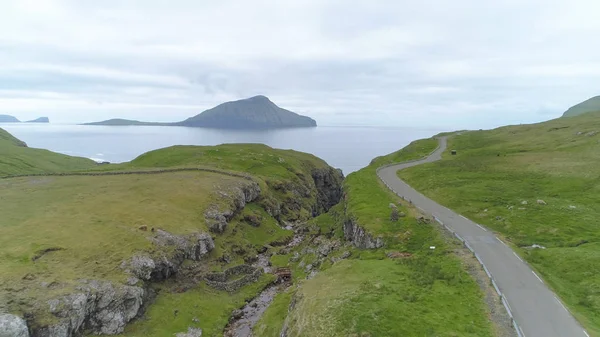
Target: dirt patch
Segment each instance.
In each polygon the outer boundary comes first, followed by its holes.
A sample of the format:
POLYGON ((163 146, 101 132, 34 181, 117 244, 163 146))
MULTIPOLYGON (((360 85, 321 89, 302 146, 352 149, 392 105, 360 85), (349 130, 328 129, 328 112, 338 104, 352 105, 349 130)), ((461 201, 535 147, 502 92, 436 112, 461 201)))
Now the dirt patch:
POLYGON ((48 253, 56 251, 60 251, 65 249, 64 248, 58 247, 51 247, 49 248, 43 249, 36 252, 34 256, 32 257, 32 261, 34 261, 34 262, 42 257, 48 253))

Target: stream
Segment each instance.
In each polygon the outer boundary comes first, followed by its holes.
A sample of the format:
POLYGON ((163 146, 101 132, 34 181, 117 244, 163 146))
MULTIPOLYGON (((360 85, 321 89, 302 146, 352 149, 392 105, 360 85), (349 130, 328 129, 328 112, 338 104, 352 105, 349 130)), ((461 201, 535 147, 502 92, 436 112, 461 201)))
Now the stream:
MULTIPOLYGON (((257 296, 249 302, 241 309, 234 311, 232 317, 234 318, 225 329, 224 337, 252 337, 252 327, 258 322, 277 294, 289 286, 285 284, 272 284, 266 288, 257 296)), ((273 269, 270 264, 270 254, 266 252, 258 255, 258 260, 253 265, 253 267, 262 268, 265 273, 272 273, 273 269)), ((300 233, 295 233, 292 239, 285 246, 291 248, 297 246, 304 240, 305 235, 300 233)))

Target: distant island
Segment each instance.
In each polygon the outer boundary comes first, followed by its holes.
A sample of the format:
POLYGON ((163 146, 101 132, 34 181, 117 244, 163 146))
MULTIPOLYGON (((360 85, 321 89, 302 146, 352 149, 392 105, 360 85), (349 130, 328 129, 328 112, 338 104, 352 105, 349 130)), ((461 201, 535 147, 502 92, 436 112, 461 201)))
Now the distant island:
POLYGON ((600 96, 595 96, 574 106, 570 108, 564 113, 562 117, 572 117, 576 116, 590 112, 600 112, 600 96))
MULTIPOLYGON (((20 120, 13 116, 9 115, 0 115, 0 123, 22 123, 20 120)), ((41 117, 34 120, 27 121, 24 123, 49 123, 49 121, 48 117, 41 117)))
POLYGON ((146 122, 134 120, 120 119, 112 119, 104 121, 84 124, 85 125, 133 126, 176 126, 197 127, 227 129, 266 129, 300 127, 317 127, 316 121, 309 117, 300 115, 288 110, 279 107, 271 101, 265 96, 260 95, 245 99, 223 103, 215 107, 205 111, 195 116, 180 122, 168 123, 164 123, 146 122))

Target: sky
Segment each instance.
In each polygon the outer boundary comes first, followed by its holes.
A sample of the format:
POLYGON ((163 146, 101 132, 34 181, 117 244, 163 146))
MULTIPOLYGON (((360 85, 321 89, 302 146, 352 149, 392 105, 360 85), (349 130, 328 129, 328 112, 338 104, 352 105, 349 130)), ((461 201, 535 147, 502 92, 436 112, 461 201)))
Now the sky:
POLYGON ((11 114, 23 120, 47 115, 55 123, 77 123, 119 118, 153 121, 178 121, 197 114, 220 103, 261 94, 267 96, 279 106, 316 119, 320 125, 350 125, 431 127, 444 129, 489 128, 502 125, 537 122, 558 117, 570 106, 600 93, 600 19, 600 2, 596 0, 505 0, 499 1, 363 0, 219 0, 101 0, 1 0, 0 5, 0 114, 11 114))

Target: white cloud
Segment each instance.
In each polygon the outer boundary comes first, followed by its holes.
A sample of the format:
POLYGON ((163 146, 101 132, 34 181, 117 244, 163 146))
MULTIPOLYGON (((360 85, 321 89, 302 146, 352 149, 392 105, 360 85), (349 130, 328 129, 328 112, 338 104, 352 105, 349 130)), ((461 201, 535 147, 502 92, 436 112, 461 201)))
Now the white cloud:
POLYGON ((418 125, 435 123, 439 127, 485 127, 507 123, 537 121, 560 115, 569 106, 598 93, 597 83, 600 76, 600 46, 594 43, 600 32, 600 22, 595 17, 600 10, 600 3, 591 0, 557 1, 540 0, 483 2, 472 0, 445 2, 430 0, 379 1, 305 0, 278 1, 274 0, 175 1, 5 0, 0 5, 0 111, 23 118, 46 114, 58 122, 79 122, 115 117, 162 120, 179 120, 224 101, 263 93, 282 106, 315 117, 321 124, 418 125))

